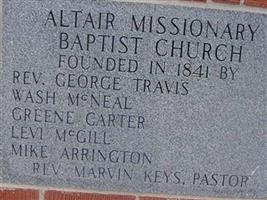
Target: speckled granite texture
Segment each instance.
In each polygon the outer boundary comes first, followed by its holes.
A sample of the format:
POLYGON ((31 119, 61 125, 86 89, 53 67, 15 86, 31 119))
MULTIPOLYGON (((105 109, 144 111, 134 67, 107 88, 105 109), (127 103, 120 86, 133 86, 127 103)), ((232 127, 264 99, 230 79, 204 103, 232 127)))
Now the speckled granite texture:
POLYGON ((235 198, 262 198, 266 197, 266 48, 266 15, 247 12, 227 11, 186 7, 125 3, 117 3, 109 1, 63 0, 4 0, 3 64, 1 71, 1 119, 0 141, 2 145, 1 182, 10 183, 111 191, 235 198))

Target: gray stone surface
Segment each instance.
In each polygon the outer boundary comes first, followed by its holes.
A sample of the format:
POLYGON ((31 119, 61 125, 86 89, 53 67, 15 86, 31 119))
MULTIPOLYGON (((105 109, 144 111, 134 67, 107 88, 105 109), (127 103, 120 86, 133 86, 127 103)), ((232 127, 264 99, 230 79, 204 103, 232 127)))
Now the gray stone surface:
POLYGON ((3 64, 1 70, 1 118, 0 142, 2 146, 1 160, 1 182, 8 183, 131 192, 224 197, 262 198, 266 197, 266 65, 266 14, 170 6, 121 3, 107 1, 65 0, 33 0, 29 1, 13 0, 4 0, 3 64), (79 64, 75 68, 76 57, 79 64))

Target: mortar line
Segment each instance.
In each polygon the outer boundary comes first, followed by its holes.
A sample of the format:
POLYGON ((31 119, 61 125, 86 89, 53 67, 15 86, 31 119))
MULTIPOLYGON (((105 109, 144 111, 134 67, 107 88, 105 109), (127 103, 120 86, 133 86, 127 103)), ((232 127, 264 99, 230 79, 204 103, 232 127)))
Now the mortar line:
POLYGON ((45 190, 44 189, 40 189, 39 192, 39 200, 45 200, 44 193, 45 195, 45 190))

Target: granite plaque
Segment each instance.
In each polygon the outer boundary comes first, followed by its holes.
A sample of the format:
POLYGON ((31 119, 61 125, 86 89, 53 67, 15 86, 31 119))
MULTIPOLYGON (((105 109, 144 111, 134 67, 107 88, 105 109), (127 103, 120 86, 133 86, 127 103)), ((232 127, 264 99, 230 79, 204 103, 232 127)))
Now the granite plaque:
POLYGON ((3 19, 3 63, 1 69, 1 119, 0 142, 2 147, 1 154, 1 183, 8 183, 115 191, 217 197, 267 198, 266 177, 266 26, 267 19, 266 14, 185 7, 83 0, 4 0, 3 19))

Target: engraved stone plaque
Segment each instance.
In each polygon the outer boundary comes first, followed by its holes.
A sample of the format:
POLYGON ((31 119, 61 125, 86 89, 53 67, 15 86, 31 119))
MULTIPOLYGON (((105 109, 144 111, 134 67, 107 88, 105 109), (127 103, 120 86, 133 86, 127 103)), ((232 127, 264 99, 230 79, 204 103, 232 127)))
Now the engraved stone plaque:
POLYGON ((237 11, 228 11, 198 8, 104 1, 72 0, 4 0, 3 17, 3 62, 1 68, 1 128, 0 132, 1 154, 0 182, 7 183, 114 191, 216 197, 266 198, 266 56, 266 14, 237 11))

